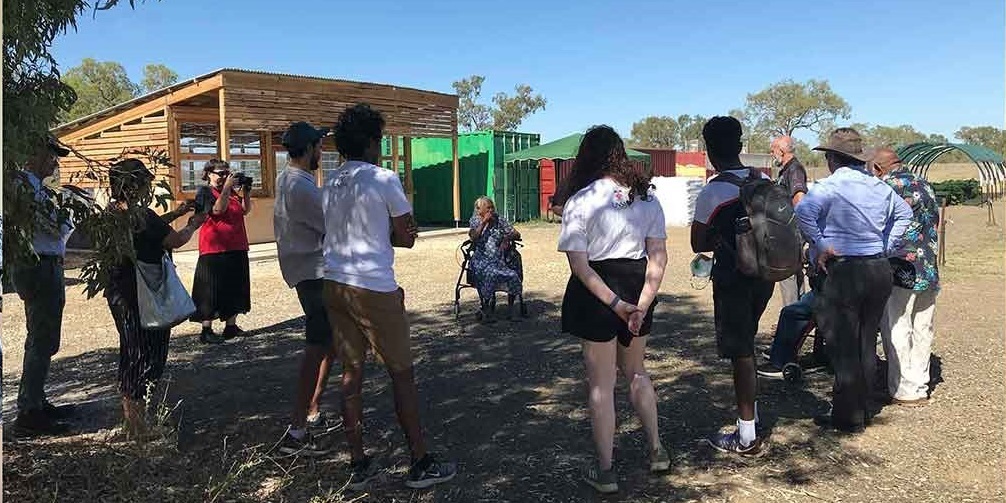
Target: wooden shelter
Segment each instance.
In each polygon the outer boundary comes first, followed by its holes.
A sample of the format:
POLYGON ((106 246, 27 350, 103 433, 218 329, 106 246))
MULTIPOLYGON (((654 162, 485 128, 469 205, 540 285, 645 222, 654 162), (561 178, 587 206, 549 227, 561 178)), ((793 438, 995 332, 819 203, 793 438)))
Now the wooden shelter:
MULTIPOLYGON (((359 102, 365 102, 382 111, 386 120, 384 165, 399 172, 410 201, 414 197, 410 137, 449 137, 453 139, 454 218, 460 222, 459 177, 457 146, 457 96, 388 85, 231 69, 221 69, 171 86, 55 128, 52 133, 84 158, 101 161, 122 156, 125 152, 147 149, 167 151, 173 165, 170 180, 177 201, 191 198, 201 180, 203 164, 214 157, 230 161, 233 170, 247 173, 255 179, 253 212, 246 219, 249 237, 254 244, 273 241, 272 206, 275 176, 285 165, 286 155, 280 142, 281 135, 291 123, 303 120, 320 127, 330 127, 345 108, 359 102)), ((336 169, 341 162, 330 137, 325 139, 325 150, 318 176, 320 184, 326 173, 336 169)), ((83 159, 71 156, 61 161, 60 178, 65 184, 87 165, 83 159)), ((91 182, 84 180, 79 186, 86 189, 91 182)))

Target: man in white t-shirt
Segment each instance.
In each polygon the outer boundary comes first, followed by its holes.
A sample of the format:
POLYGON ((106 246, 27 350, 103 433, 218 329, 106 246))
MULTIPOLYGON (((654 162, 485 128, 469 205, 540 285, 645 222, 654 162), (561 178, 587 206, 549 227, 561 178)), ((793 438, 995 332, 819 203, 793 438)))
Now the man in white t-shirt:
POLYGON ((326 231, 324 244, 325 272, 324 297, 330 320, 337 328, 335 345, 343 365, 342 393, 344 426, 350 446, 352 475, 348 488, 361 491, 380 474, 377 465, 365 454, 362 436, 362 391, 363 367, 367 351, 372 348, 388 369, 392 381, 397 415, 409 443, 412 461, 406 485, 411 488, 424 488, 453 479, 457 464, 437 461, 427 452, 420 423, 417 388, 414 381, 408 322, 404 306, 404 292, 397 284, 394 273, 394 247, 412 248, 417 236, 412 210, 396 172, 378 166, 385 120, 380 113, 363 103, 344 110, 333 131, 337 148, 346 160, 326 183, 323 192, 326 231))

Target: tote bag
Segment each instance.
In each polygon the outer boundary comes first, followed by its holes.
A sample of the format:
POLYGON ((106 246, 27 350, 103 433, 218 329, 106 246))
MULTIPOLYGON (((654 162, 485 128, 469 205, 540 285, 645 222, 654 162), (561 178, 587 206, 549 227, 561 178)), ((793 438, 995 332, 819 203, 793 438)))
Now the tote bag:
POLYGON ((185 321, 196 311, 195 304, 178 276, 174 264, 165 254, 159 264, 152 264, 136 261, 137 296, 141 328, 152 330, 164 330, 172 328, 185 321))

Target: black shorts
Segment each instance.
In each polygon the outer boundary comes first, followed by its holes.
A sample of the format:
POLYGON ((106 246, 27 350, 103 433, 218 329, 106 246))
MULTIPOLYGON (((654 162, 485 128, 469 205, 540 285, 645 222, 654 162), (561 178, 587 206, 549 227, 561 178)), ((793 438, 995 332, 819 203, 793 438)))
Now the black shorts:
POLYGON ((754 341, 760 319, 774 291, 774 283, 756 278, 747 277, 731 271, 712 274, 715 330, 719 357, 732 359, 755 356, 754 341))
MULTIPOLYGON (((568 333, 580 338, 595 342, 607 342, 617 338, 622 346, 628 347, 634 337, 627 325, 606 303, 592 294, 575 275, 571 275, 564 294, 561 311, 561 328, 563 333, 568 333)), ((647 258, 640 259, 616 259, 590 262, 590 267, 595 270, 608 287, 625 302, 633 304, 639 301, 639 297, 645 281, 647 258)), ((654 309, 656 302, 655 300, 646 315, 638 336, 646 336, 650 334, 654 309)))
POLYGON ((333 345, 334 341, 331 325, 329 322, 323 296, 324 280, 319 279, 301 281, 295 288, 306 318, 305 329, 306 340, 308 344, 328 347, 333 345))

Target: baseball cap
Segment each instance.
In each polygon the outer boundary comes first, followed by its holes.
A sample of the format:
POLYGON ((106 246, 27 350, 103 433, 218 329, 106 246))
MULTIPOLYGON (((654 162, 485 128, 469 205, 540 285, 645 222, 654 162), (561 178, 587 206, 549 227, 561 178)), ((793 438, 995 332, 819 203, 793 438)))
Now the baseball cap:
POLYGON ((282 145, 288 149, 304 149, 328 135, 329 130, 324 128, 319 129, 312 126, 309 123, 301 121, 292 124, 283 135, 281 141, 282 145))

